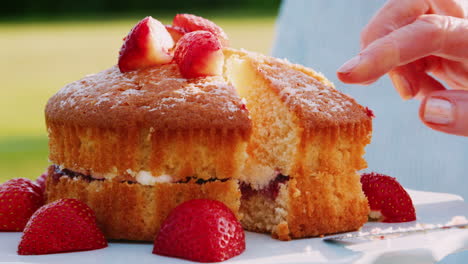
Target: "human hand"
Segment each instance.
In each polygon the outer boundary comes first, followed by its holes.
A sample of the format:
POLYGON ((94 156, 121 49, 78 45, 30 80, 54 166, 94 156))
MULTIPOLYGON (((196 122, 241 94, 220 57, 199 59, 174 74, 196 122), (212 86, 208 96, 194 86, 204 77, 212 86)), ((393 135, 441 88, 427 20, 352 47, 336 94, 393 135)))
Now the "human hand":
POLYGON ((434 129, 451 134, 468 136, 468 19, 468 0, 389 0, 377 13, 361 33, 361 52, 338 69, 337 75, 341 81, 348 83, 370 84, 385 74, 388 73, 396 89, 403 99, 417 98, 422 100, 420 108, 420 117, 425 124, 434 129), (432 76, 445 82, 449 90, 432 76))

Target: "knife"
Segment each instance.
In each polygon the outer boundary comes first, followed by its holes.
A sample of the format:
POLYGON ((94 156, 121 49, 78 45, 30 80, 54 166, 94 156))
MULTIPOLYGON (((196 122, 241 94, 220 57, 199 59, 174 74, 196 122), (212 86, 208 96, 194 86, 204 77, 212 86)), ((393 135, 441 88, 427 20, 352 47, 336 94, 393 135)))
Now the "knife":
POLYGON ((414 227, 402 228, 393 228, 383 229, 377 228, 373 229, 369 232, 360 232, 352 233, 330 236, 323 238, 323 241, 328 242, 336 243, 337 242, 358 242, 380 240, 399 237, 414 234, 420 233, 424 233, 449 229, 456 228, 468 228, 468 222, 463 224, 444 225, 440 224, 439 225, 427 224, 418 224, 414 227))

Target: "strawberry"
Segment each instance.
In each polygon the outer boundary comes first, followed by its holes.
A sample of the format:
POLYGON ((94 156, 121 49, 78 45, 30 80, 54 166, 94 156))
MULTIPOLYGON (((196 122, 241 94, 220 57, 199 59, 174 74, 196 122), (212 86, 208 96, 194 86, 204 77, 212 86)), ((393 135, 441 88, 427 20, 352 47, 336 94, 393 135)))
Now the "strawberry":
POLYGON ((175 50, 174 59, 178 65, 181 73, 185 78, 205 77, 206 76, 221 75, 223 70, 224 60, 224 56, 221 45, 216 37, 211 33, 207 31, 196 31, 185 34, 178 42, 175 50))
POLYGON ((18 255, 34 255, 98 249, 107 247, 107 242, 103 234, 97 226, 94 212, 84 203, 74 199, 62 199, 44 206, 39 209, 31 218, 25 227, 23 236, 18 247, 18 255))
POLYGON ((33 213, 44 204, 43 193, 39 186, 32 182, 31 180, 23 178, 15 178, 17 179, 12 179, 0 185, 0 231, 22 231, 33 213))
POLYGON ((374 114, 373 110, 368 107, 365 107, 365 111, 368 117, 373 118, 375 118, 375 114, 374 114))
POLYGON ((169 215, 163 223, 160 230, 155 239, 153 253, 161 255, 176 257, 202 262, 220 262, 241 254, 245 249, 245 235, 241 225, 232 211, 225 205, 218 201, 203 199, 197 199, 185 202, 175 208, 169 215))
POLYGON ((173 57, 171 51, 174 46, 174 42, 171 36, 162 23, 155 19, 149 16, 140 21, 129 33, 124 39, 124 42, 120 50, 118 65, 121 72, 126 72, 144 68, 155 65, 164 64, 171 62, 173 57))
POLYGON ((223 47, 229 47, 229 40, 227 35, 222 28, 217 25, 213 22, 205 18, 190 14, 177 14, 173 20, 173 26, 182 28, 188 32, 192 32, 194 31, 201 30, 208 31, 214 34, 219 40, 223 47))
POLYGON ((369 204, 371 211, 369 215, 369 218, 386 222, 407 222, 416 220, 415 208, 409 195, 403 187, 392 177, 375 173, 366 173, 361 176, 361 181, 363 190, 368 199, 369 204))
POLYGON ((166 30, 169 32, 173 39, 176 44, 177 42, 187 31, 184 29, 183 28, 171 25, 165 25, 166 30))
POLYGON ((35 183, 40 187, 43 193, 45 192, 47 176, 48 176, 48 172, 46 171, 37 178, 35 183))

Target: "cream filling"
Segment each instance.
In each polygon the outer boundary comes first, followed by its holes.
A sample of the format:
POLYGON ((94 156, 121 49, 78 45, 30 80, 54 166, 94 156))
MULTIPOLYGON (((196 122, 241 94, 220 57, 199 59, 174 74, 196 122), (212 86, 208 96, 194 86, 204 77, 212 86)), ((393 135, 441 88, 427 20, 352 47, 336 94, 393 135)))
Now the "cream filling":
POLYGON ((468 223, 468 219, 464 216, 454 216, 450 221, 445 224, 448 225, 467 225, 468 223))
POLYGON ((159 176, 153 176, 150 172, 146 171, 140 171, 137 175, 136 177, 136 181, 141 184, 144 185, 154 185, 157 183, 168 183, 172 182, 172 177, 169 175, 164 174, 159 176))
POLYGON ((137 182, 143 185, 154 185, 157 183, 169 183, 173 181, 172 176, 165 174, 164 174, 157 176, 152 175, 151 172, 143 170, 138 172, 135 172, 128 168, 127 172, 135 178, 137 182))
MULTIPOLYGON (((130 169, 127 169, 126 172, 130 175, 135 178, 136 182, 145 185, 154 185, 158 183, 170 183, 174 181, 171 175, 164 174, 157 176, 152 175, 151 172, 143 170, 136 172, 130 169)), ((105 173, 91 173, 93 179, 112 179, 118 175, 116 167, 113 167, 111 172, 105 173)), ((58 166, 61 171, 66 168, 63 164, 58 166)))
POLYGON ((373 220, 380 220, 384 217, 383 216, 380 211, 372 210, 369 213, 369 218, 373 220))

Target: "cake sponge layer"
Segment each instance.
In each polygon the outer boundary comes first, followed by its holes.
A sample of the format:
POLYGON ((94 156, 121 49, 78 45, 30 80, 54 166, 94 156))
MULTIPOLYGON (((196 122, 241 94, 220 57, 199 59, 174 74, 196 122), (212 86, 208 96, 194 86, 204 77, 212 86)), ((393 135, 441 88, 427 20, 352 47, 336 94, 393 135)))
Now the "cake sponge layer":
MULTIPOLYGON (((64 176, 57 179, 48 176, 46 190, 47 203, 66 198, 74 198, 86 203, 96 214, 98 224, 107 239, 146 241, 153 241, 162 223, 173 209, 182 202, 200 198, 217 200, 223 202, 239 217, 240 193, 237 181, 233 180, 208 182, 203 184, 189 183, 159 183, 153 186, 146 186, 136 183, 119 182, 110 180, 99 180, 89 181, 79 177, 73 178, 64 176)), ((49 173, 53 173, 54 167, 50 166, 49 173)))
POLYGON ((240 211, 243 216, 241 221, 244 228, 251 231, 270 233, 276 238, 283 240, 288 240, 295 238, 311 237, 342 232, 358 230, 366 222, 369 210, 367 200, 361 190, 358 173, 353 172, 334 174, 321 172, 311 177, 302 177, 290 180, 286 183, 280 185, 279 193, 275 200, 259 192, 248 197, 242 196, 240 211))
POLYGON ((55 165, 98 178, 137 181, 136 174, 141 171, 147 171, 154 177, 165 175, 169 176, 173 182, 184 180, 188 177, 194 177, 202 179, 216 179, 238 178, 246 158, 247 136, 244 131, 224 129, 155 130, 142 127, 128 127, 112 129, 108 128, 88 127, 62 123, 48 122, 50 159, 55 165))

